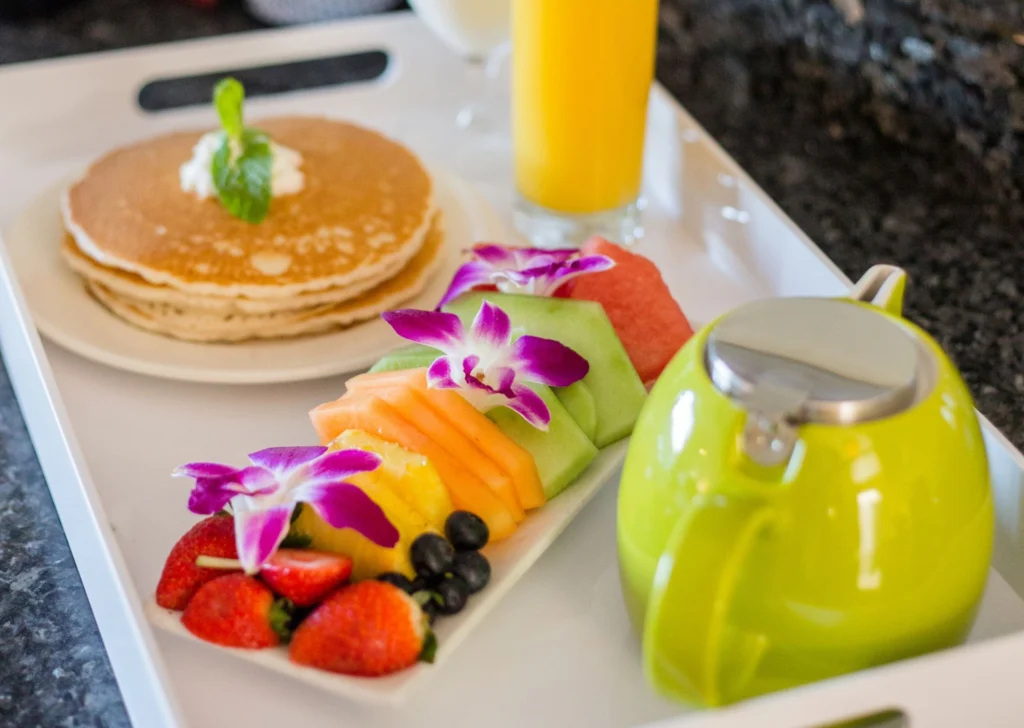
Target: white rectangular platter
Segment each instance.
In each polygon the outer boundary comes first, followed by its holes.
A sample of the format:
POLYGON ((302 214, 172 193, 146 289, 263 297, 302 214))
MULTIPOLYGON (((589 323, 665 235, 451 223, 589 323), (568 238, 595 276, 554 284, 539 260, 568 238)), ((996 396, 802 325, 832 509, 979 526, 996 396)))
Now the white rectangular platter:
MULTIPOLYGON (((132 720, 138 726, 287 725, 376 728, 410 725, 491 726, 619 726, 649 724, 723 728, 739 726, 806 728, 891 708, 902 710, 918 726, 1019 726, 1022 709, 1015 682, 1024 671, 1024 570, 1020 531, 1024 459, 990 425, 985 428, 999 509, 995 565, 976 629, 965 647, 790 691, 712 713, 693 712, 653 695, 642 677, 638 642, 630 630, 621 601, 615 557, 615 474, 518 584, 495 588, 493 609, 436 670, 430 682, 399 706, 367 706, 236 658, 233 654, 153 629, 143 613, 168 548, 194 519, 183 506, 185 493, 166 476, 175 465, 197 459, 236 461, 240 454, 268 445, 309 441, 308 408, 342 393, 344 377, 285 385, 241 386, 186 384, 127 374, 80 358, 38 338, 5 250, 0 245, 0 345, 132 720)), ((498 161, 483 169, 451 122, 464 94, 464 68, 412 16, 399 15, 349 23, 261 33, 35 64, 0 72, 0 231, 37 195, 109 148, 174 128, 209 123, 209 110, 196 107, 147 115, 135 105, 138 88, 152 78, 207 73, 380 48, 392 55, 388 72, 375 82, 253 99, 251 114, 323 113, 374 126, 408 144, 429 162, 454 167, 507 221, 512 198, 507 140, 494 148, 498 161)), ((768 295, 839 295, 850 283, 662 89, 652 93, 648 143, 646 237, 638 250, 656 261, 692 322, 699 324, 741 302, 768 295)))

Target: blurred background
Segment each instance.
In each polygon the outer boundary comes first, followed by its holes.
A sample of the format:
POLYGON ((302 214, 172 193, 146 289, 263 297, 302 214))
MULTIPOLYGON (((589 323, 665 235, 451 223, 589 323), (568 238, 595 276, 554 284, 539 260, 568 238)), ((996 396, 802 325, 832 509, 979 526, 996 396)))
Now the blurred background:
POLYGON ((56 56, 214 35, 284 24, 311 22, 389 11, 406 7, 404 0, 0 0, 0 64, 56 56))

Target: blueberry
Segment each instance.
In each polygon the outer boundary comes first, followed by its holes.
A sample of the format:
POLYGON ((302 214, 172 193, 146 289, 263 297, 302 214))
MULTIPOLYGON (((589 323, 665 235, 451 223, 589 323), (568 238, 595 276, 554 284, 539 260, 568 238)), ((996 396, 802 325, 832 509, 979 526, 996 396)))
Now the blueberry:
POLYGON ((427 533, 418 537, 412 544, 410 551, 410 557, 413 567, 418 575, 428 582, 439 578, 451 568, 454 552, 452 545, 438 534, 427 533))
POLYGON ((475 551, 456 552, 451 572, 465 581, 471 594, 480 591, 488 584, 491 574, 491 567, 486 557, 475 551))
POLYGON ((391 584, 395 586, 409 594, 411 594, 415 591, 414 584, 403 574, 396 572, 386 572, 377 576, 377 580, 391 584))
POLYGON ((457 551, 472 551, 482 549, 489 540, 489 530, 485 522, 479 516, 467 511, 455 511, 448 516, 445 525, 445 535, 457 551))
POLYGON ((434 589, 440 600, 438 606, 440 614, 453 615, 462 610, 468 599, 470 591, 468 585, 461 577, 452 575, 447 577, 437 584, 434 589))

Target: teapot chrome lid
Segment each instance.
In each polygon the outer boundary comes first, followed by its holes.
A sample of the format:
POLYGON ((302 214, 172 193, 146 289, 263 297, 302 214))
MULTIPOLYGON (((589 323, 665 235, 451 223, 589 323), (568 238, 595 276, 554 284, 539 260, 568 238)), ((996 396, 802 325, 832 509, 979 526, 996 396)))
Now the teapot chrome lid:
MULTIPOLYGON (((934 364, 929 353, 910 330, 868 308, 840 300, 816 298, 785 298, 760 301, 743 306, 724 317, 709 334, 706 350, 706 363, 711 379, 719 390, 758 416, 758 429, 767 435, 764 444, 771 448, 773 434, 780 428, 808 422, 839 425, 849 425, 892 416, 912 406, 932 384, 934 364)), ((780 454, 789 448, 781 441, 773 446, 780 454)))

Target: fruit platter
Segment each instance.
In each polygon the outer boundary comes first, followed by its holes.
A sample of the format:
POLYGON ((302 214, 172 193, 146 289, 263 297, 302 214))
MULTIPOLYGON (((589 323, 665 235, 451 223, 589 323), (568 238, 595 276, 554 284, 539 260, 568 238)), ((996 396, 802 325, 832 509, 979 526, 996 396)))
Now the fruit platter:
POLYGON ((366 373, 347 379, 343 396, 310 410, 311 432, 321 442, 264 449, 250 454, 246 467, 204 462, 183 464, 174 474, 194 481, 187 509, 202 517, 169 551, 149 612, 157 626, 219 646, 272 668, 354 697, 395 702, 437 669, 436 663, 480 621, 501 590, 508 590, 619 464, 648 387, 693 332, 652 261, 596 236, 580 249, 542 250, 488 243, 473 246, 434 310, 400 309, 381 316, 407 344, 386 355, 366 373), (563 503, 565 491, 580 492, 560 514, 529 531, 536 517, 563 503))

